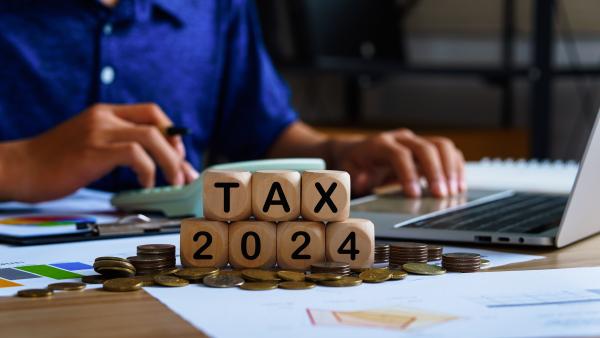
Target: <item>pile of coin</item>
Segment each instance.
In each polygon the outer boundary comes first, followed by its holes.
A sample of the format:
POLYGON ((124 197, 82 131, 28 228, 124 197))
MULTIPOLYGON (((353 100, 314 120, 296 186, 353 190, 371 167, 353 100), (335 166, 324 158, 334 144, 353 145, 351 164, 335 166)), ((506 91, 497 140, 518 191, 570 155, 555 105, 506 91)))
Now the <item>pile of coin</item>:
POLYGON ((60 282, 49 284, 46 288, 34 289, 24 289, 17 292, 16 296, 20 297, 29 298, 42 298, 49 297, 53 295, 55 291, 80 291, 86 288, 86 284, 82 283, 74 282, 60 282))
POLYGON ((343 276, 347 276, 351 274, 350 265, 346 263, 332 262, 322 262, 316 263, 311 265, 311 274, 322 273, 326 273, 339 275, 343 276))
POLYGON ((391 244, 390 249, 390 265, 402 267, 401 266, 406 263, 426 263, 428 260, 428 248, 427 244, 411 242, 399 242, 391 244))
POLYGON ((176 248, 174 245, 166 244, 148 244, 137 246, 137 256, 127 257, 128 261, 134 266, 138 275, 153 275, 159 273, 166 272, 175 268, 176 266, 176 261, 175 254, 176 248))
POLYGON ((442 259, 443 249, 444 248, 440 245, 427 245, 428 255, 428 261, 438 261, 442 259))
POLYGON ((442 259, 442 267, 448 271, 455 272, 461 272, 466 273, 479 271, 481 266, 481 258, 479 254, 473 253, 449 253, 447 254, 443 254, 442 259))
POLYGON ((111 278, 126 277, 133 277, 136 273, 136 268, 126 259, 118 257, 104 256, 95 259, 93 266, 94 270, 100 274, 105 279, 111 278))
POLYGON ((374 265, 377 266, 386 266, 389 264, 390 256, 390 245, 388 244, 378 244, 375 246, 374 255, 374 265))

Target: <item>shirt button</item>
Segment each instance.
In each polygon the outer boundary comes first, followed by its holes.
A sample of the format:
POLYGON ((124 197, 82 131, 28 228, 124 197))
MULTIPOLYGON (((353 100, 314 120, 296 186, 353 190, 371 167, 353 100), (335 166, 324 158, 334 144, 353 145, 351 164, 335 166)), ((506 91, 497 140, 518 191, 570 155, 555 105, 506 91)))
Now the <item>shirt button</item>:
POLYGON ((114 81, 115 73, 114 69, 110 66, 106 66, 102 68, 100 75, 100 79, 103 84, 108 85, 112 83, 114 81))
POLYGON ((112 34, 113 27, 112 26, 110 23, 108 23, 103 26, 103 32, 105 35, 109 35, 112 34))

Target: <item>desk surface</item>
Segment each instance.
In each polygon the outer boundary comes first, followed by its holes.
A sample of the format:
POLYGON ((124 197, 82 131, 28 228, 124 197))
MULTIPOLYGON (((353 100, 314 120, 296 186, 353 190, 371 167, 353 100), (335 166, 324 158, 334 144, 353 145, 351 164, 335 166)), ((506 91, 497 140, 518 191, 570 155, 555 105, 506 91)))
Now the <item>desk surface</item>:
MULTIPOLYGON (((204 337, 204 335, 144 291, 129 293, 112 293, 95 290, 81 292, 59 293, 51 299, 26 299, 14 297, 0 297, 0 310, 10 308, 11 312, 3 313, 0 317, 0 326, 7 337, 80 337, 84 331, 86 336, 101 337, 163 337, 167 336, 188 337, 204 337)), ((541 269, 600 266, 600 257, 597 253, 600 247, 600 234, 560 250, 544 249, 529 249, 497 247, 484 247, 496 250, 532 254, 544 256, 544 259, 489 269, 493 271, 541 269)), ((201 307, 201 299, 197 301, 201 307)))

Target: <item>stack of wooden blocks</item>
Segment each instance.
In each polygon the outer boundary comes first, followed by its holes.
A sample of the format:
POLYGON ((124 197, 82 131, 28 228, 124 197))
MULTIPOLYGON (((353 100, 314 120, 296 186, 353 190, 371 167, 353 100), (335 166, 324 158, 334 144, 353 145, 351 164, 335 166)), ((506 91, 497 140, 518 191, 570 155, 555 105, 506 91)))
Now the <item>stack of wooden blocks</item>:
POLYGON ((270 268, 276 265, 283 269, 308 270, 312 264, 327 261, 350 263, 351 268, 370 268, 374 259, 374 226, 372 222, 362 219, 349 219, 350 199, 350 176, 346 171, 312 170, 303 172, 284 170, 258 171, 254 173, 239 171, 208 170, 204 173, 203 196, 204 218, 192 218, 183 220, 181 225, 180 256, 183 265, 189 267, 221 267, 229 264, 235 269, 252 268, 270 268))

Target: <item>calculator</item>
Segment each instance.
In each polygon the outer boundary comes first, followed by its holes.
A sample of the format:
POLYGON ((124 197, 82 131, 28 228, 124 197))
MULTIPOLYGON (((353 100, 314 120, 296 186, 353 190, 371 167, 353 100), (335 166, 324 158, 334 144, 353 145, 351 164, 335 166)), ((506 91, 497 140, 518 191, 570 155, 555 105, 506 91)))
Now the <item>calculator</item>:
MULTIPOLYGON (((201 174, 199 178, 187 185, 181 186, 168 186, 126 191, 115 194, 111 200, 112 205, 123 211, 135 213, 158 213, 171 218, 190 217, 203 217, 203 205, 202 201, 203 183, 201 174)), ((283 158, 237 162, 215 165, 207 168, 207 170, 213 169, 224 170, 238 170, 254 172, 260 170, 295 170, 299 171, 310 170, 321 170, 326 168, 325 161, 319 158, 283 158)))

